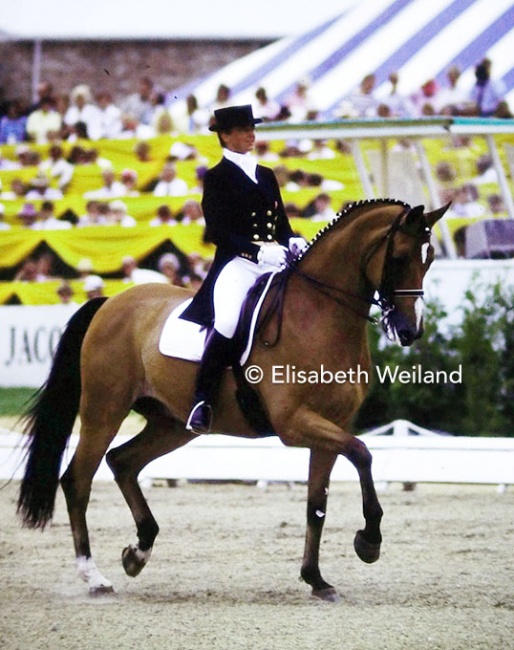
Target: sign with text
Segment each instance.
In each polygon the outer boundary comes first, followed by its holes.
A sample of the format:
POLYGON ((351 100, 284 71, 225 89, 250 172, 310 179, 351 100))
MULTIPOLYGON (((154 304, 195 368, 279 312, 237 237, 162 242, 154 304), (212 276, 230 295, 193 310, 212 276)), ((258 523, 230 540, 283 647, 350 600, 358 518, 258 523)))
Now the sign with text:
POLYGON ((52 306, 0 306, 0 387, 33 387, 37 388, 43 384, 49 372, 53 356, 64 328, 69 319, 77 309, 77 305, 56 305, 52 306))

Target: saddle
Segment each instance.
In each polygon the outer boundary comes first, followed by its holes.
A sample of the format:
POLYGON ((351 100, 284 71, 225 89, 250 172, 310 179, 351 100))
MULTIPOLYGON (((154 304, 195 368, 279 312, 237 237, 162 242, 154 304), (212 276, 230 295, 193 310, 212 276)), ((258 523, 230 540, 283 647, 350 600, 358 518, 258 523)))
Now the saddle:
MULTIPOLYGON (((251 288, 243 304, 233 341, 234 345, 232 367, 237 386, 236 395, 240 407, 248 422, 261 437, 275 435, 257 392, 248 382, 245 377, 243 367, 249 357, 257 335, 270 321, 273 315, 280 309, 284 282, 288 274, 284 271, 267 273, 260 277, 251 288), (261 314, 263 302, 268 294, 272 298, 265 313, 261 314)), ((201 360, 209 328, 181 317, 182 313, 189 307, 192 298, 173 310, 168 317, 162 330, 159 342, 159 350, 163 355, 197 362, 201 360)), ((276 343, 280 335, 280 324, 281 318, 279 314, 277 329, 273 341, 263 341, 264 345, 270 346, 276 343)))

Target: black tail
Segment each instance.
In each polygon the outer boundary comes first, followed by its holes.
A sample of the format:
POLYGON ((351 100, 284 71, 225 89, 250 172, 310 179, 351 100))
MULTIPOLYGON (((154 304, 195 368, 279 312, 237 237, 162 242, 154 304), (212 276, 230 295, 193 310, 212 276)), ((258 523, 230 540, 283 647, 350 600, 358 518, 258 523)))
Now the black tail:
POLYGON ((20 489, 17 511, 25 525, 32 528, 43 528, 52 519, 62 458, 78 412, 81 392, 80 365, 80 350, 87 330, 94 316, 106 298, 99 298, 88 301, 70 319, 58 345, 49 375, 45 383, 35 394, 24 417, 25 423, 24 431, 28 435, 25 472, 20 489))

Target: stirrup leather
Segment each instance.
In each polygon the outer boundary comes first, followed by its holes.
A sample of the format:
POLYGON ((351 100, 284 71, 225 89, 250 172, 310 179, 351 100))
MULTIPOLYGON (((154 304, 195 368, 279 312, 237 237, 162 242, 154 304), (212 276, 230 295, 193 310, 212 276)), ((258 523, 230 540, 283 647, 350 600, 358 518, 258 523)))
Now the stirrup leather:
POLYGON ((202 400, 195 404, 195 405, 192 409, 186 424, 186 430, 190 431, 196 435, 208 433, 211 431, 213 418, 213 414, 211 406, 204 401, 206 400, 202 400))

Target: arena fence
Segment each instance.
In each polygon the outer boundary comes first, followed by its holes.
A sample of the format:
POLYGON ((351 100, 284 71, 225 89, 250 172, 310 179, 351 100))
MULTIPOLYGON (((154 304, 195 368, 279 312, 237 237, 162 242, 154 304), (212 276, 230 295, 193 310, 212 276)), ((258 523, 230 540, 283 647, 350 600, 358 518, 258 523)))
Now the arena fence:
MULTIPOLYGON (((461 437, 436 434, 403 420, 399 420, 361 436, 373 455, 374 477, 378 488, 384 490, 391 483, 410 485, 418 483, 450 483, 495 485, 500 493, 514 483, 514 439, 461 437)), ((145 486, 161 480, 234 481, 257 482, 260 486, 270 482, 306 482, 308 475, 309 453, 307 449, 285 447, 277 437, 253 440, 217 435, 200 436, 188 445, 149 464, 140 475, 140 480, 145 486)), ((20 434, 0 431, 0 480, 20 479, 23 472, 23 441, 20 434)), ((332 482, 353 482, 358 480, 357 472, 345 458, 339 458, 332 473, 332 482)), ((112 475, 104 459, 94 480, 103 481, 112 480, 112 475)), ((63 466, 63 470, 71 457, 77 442, 77 436, 73 436, 63 466)), ((119 435, 114 442, 115 447, 126 442, 130 437, 119 435)))

